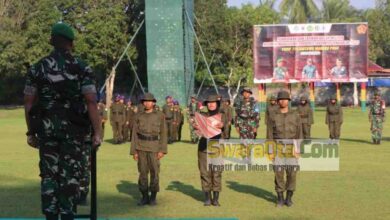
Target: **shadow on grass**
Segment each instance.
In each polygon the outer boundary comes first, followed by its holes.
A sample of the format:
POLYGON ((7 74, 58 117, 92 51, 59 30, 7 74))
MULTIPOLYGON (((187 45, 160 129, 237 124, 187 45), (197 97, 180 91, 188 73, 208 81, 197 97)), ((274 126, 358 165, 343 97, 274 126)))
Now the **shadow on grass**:
POLYGON ((136 199, 140 198, 139 187, 138 189, 138 184, 123 180, 121 180, 119 184, 116 185, 118 192, 129 195, 135 199, 136 199))
POLYGON ((339 139, 343 141, 354 142, 368 144, 372 144, 372 142, 367 140, 356 139, 346 138, 341 138, 339 139))
POLYGON ((263 199, 270 202, 274 203, 276 200, 276 196, 272 193, 261 188, 250 185, 247 185, 243 184, 233 181, 226 181, 228 187, 238 192, 254 195, 255 196, 263 199))
POLYGON ((199 201, 203 201, 203 193, 202 191, 195 188, 194 186, 183 183, 179 181, 172 181, 168 187, 165 189, 167 190, 180 192, 191 197, 195 200, 199 201))

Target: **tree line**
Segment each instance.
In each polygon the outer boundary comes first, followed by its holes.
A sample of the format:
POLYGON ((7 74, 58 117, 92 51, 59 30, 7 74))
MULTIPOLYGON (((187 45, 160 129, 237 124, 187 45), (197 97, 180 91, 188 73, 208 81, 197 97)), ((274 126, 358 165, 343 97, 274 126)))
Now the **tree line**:
MULTIPOLYGON (((144 18, 145 0, 23 0, 0 0, 0 104, 21 104, 23 95, 24 78, 29 67, 51 51, 49 43, 51 25, 59 21, 63 21, 71 24, 77 33, 76 47, 74 53, 89 63, 93 68, 97 77, 98 86, 102 85, 140 23, 144 18)), ((234 88, 238 85, 252 85, 253 74, 252 41, 252 25, 257 24, 264 24, 322 22, 368 22, 370 30, 369 59, 385 67, 390 67, 389 55, 390 51, 390 0, 377 0, 374 9, 359 10, 350 5, 349 0, 323 0, 320 5, 316 5, 314 0, 282 0, 280 4, 276 6, 276 0, 259 0, 259 5, 244 5, 240 7, 228 7, 227 0, 194 0, 194 26, 214 78, 218 86, 226 86, 234 88)), ((130 49, 129 53, 144 85, 146 84, 146 62, 146 54, 145 29, 142 28, 130 49)), ((128 93, 134 79, 130 65, 123 61, 118 67, 115 85, 117 92, 128 93)), ((199 52, 199 48, 194 42, 195 54, 194 60, 196 71, 195 83, 198 87, 203 81, 203 86, 209 86, 213 83, 208 75, 206 66, 199 52)))

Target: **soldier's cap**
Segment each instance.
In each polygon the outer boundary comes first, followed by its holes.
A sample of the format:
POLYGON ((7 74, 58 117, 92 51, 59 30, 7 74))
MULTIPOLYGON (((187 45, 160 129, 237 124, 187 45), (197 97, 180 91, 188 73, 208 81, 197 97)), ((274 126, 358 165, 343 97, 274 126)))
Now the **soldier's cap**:
POLYGON ((283 91, 279 91, 277 96, 277 100, 284 100, 288 99, 286 100, 291 100, 289 92, 282 90, 283 91))
POLYGON ((225 98, 224 97, 223 102, 229 102, 230 105, 231 101, 230 98, 225 98))
POLYGON ((75 39, 75 35, 73 30, 68 24, 60 22, 61 23, 57 23, 52 26, 51 33, 52 36, 60 36, 64 37, 69 40, 72 41, 75 39))
POLYGON ((120 96, 119 94, 115 96, 116 101, 117 100, 121 99, 121 94, 120 96))
POLYGON ((284 61, 283 57, 279 57, 276 62, 279 63, 279 62, 283 62, 284 61))
POLYGON ((250 92, 248 93, 253 94, 251 88, 247 87, 245 87, 241 90, 241 94, 243 94, 245 92, 250 92))
POLYGON ((330 100, 337 100, 337 95, 332 95, 330 98, 330 100))
POLYGON ((300 101, 308 101, 308 97, 306 95, 302 95, 300 98, 300 101))
POLYGON ((172 98, 172 96, 166 96, 165 99, 172 98))
POLYGON ((153 94, 151 93, 145 93, 142 98, 141 101, 141 102, 146 101, 151 101, 156 102, 156 100, 153 94))
POLYGON ((179 104, 178 100, 174 100, 173 103, 175 105, 179 105, 179 104))
POLYGON ((189 97, 192 98, 197 99, 197 96, 194 94, 189 97))
POLYGON ((374 94, 374 96, 380 96, 380 92, 379 91, 375 91, 374 94))
POLYGON ((203 105, 207 105, 208 102, 215 102, 219 103, 221 101, 217 98, 220 96, 216 95, 209 95, 205 101, 204 99, 203 105))

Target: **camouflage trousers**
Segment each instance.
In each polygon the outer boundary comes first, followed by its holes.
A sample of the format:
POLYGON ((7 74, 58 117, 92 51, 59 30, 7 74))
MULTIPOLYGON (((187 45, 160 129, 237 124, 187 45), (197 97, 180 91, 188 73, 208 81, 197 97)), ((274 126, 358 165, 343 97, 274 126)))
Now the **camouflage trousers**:
POLYGON ((371 120, 371 131, 372 139, 380 141, 382 136, 383 123, 384 121, 382 116, 373 116, 371 120))
POLYGON ((82 150, 84 146, 83 139, 64 137, 57 137, 39 137, 39 153, 40 159, 39 163, 41 182, 41 192, 42 212, 45 214, 75 214, 76 207, 75 203, 79 197, 79 183, 81 176, 81 168, 83 159, 82 150))
POLYGON ((92 137, 91 135, 87 135, 84 140, 84 146, 81 151, 82 153, 81 169, 80 186, 80 194, 82 195, 87 196, 89 192, 90 178, 90 167, 91 165, 90 161, 92 145, 92 137))
POLYGON ((254 129, 253 125, 251 125, 249 120, 238 117, 236 119, 236 127, 237 127, 239 131, 239 135, 241 139, 255 139, 257 134, 252 130, 254 129))
POLYGON ((190 134, 191 142, 195 143, 198 142, 199 138, 199 137, 196 133, 194 128, 190 122, 189 121, 190 134))

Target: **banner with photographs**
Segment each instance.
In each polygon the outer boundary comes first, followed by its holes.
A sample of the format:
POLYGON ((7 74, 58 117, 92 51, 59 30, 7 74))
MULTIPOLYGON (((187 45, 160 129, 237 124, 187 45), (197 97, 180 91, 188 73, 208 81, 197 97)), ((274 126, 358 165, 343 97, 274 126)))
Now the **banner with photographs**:
POLYGON ((275 25, 257 25, 253 27, 254 41, 253 45, 254 63, 254 83, 276 83, 313 82, 364 82, 368 81, 367 75, 368 59, 368 23, 343 23, 335 24, 325 23, 323 24, 297 24, 275 25))

